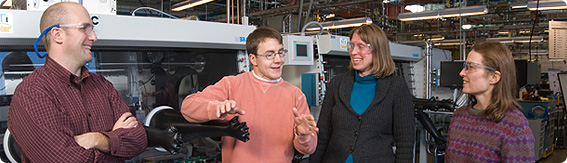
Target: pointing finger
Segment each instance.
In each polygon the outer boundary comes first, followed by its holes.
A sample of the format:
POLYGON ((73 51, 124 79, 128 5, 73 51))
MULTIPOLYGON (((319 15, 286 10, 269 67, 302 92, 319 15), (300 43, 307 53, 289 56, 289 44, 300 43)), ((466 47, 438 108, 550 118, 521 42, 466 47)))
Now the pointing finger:
POLYGON ((236 107, 234 109, 234 113, 241 114, 239 115, 244 115, 245 113, 245 111, 240 109, 236 107))

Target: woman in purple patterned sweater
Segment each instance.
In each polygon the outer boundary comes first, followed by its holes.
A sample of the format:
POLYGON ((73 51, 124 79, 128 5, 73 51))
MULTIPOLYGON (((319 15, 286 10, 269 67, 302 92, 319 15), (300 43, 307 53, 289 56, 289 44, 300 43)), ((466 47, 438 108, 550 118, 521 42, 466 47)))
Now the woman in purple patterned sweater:
POLYGON ((461 163, 468 162, 535 162, 534 155, 534 137, 529 127, 528 122, 524 115, 517 108, 519 106, 515 99, 516 89, 516 71, 514 61, 511 53, 507 47, 497 42, 481 42, 474 45, 465 62, 460 74, 463 78, 463 93, 468 94, 467 106, 461 107, 455 111, 449 127, 448 142, 445 158, 445 162, 457 162, 461 163))

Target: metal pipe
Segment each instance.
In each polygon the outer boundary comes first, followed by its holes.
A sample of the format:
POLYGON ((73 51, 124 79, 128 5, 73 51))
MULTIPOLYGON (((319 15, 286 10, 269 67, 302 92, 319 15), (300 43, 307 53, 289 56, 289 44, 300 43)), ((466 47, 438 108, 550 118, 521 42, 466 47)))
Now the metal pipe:
POLYGON ((426 41, 426 79, 426 89, 425 94, 426 92, 425 98, 427 99, 431 98, 432 94, 431 78, 431 58, 432 46, 432 42, 430 41, 426 41))
POLYGON ((300 0, 300 2, 298 14, 298 31, 301 29, 302 25, 301 16, 302 18, 302 16, 303 0, 300 0))
POLYGON ((291 14, 289 14, 285 16, 282 21, 282 32, 285 33, 290 33, 291 31, 290 27, 291 21, 291 14))
POLYGON ((310 1, 309 5, 308 10, 305 16, 305 20, 304 23, 308 23, 309 19, 308 18, 310 14, 310 13, 313 3, 314 0, 310 0, 310 1))
POLYGON ((226 14, 227 24, 231 23, 230 22, 230 18, 229 20, 230 16, 230 1, 228 0, 226 2, 227 9, 226 7, 226 14))
POLYGON ((462 30, 463 23, 463 19, 461 15, 461 12, 462 0, 461 0, 459 4, 459 28, 460 40, 460 44, 459 49, 460 47, 459 51, 461 57, 462 56, 464 55, 464 49, 465 39, 463 35, 464 32, 462 30))
POLYGON ((231 7, 230 5, 231 11, 231 24, 234 24, 235 23, 234 18, 234 0, 230 0, 231 2, 231 7))
POLYGON ((239 4, 240 0, 236 0, 237 4, 236 11, 237 9, 237 24, 240 24, 240 2, 239 4))
POLYGON ((305 25, 303 27, 301 31, 301 36, 305 36, 305 31, 308 26, 312 24, 315 24, 319 26, 320 28, 319 34, 317 35, 321 35, 323 32, 323 25, 316 21, 312 21, 310 22, 309 22, 305 25))

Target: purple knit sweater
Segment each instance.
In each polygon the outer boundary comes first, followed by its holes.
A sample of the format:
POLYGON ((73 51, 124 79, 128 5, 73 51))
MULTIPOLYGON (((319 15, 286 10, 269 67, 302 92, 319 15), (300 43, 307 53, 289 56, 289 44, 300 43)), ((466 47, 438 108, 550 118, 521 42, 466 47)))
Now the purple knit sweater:
POLYGON ((535 162, 534 155, 534 137, 529 127, 528 121, 522 113, 517 109, 507 113, 499 122, 494 122, 480 116, 481 112, 473 109, 467 106, 463 106, 455 111, 449 127, 448 143, 445 158, 445 162, 457 162, 461 163, 472 162, 519 162, 523 163, 530 162, 535 162))

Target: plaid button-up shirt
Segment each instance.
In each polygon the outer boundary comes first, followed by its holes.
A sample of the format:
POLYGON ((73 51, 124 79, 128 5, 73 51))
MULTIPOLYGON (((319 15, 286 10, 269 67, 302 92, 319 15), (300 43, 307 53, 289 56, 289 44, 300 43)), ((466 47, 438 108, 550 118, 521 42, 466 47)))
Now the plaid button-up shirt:
POLYGON ((16 89, 10 105, 8 121, 8 127, 19 145, 21 150, 22 162, 122 162, 143 152, 147 144, 145 131, 141 123, 134 128, 111 131, 114 124, 122 114, 129 111, 128 107, 110 82, 100 75, 89 72, 84 66, 81 71, 81 80, 53 60, 47 57, 45 65, 37 69, 20 83, 16 89), (107 153, 94 149, 85 149, 75 142, 74 136, 83 134, 89 132, 100 132, 108 136, 111 143, 111 151, 107 153))

